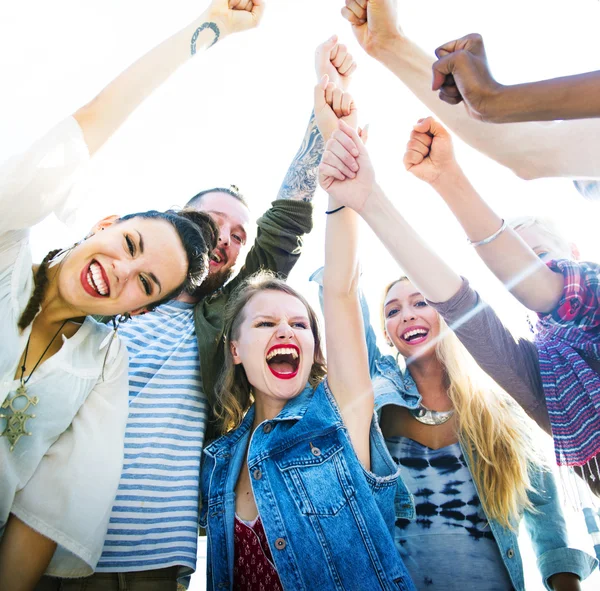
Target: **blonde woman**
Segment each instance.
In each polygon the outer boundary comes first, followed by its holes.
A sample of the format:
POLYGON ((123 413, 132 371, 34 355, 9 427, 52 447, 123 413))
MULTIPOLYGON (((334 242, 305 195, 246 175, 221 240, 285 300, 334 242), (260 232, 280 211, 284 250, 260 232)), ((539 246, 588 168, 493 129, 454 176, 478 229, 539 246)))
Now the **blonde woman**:
POLYGON ((380 354, 371 329, 366 333, 377 408, 381 411, 381 427, 392 456, 403 468, 403 480, 415 497, 416 520, 396 520, 396 545, 418 589, 453 591, 476 588, 480 591, 524 589, 523 567, 517 539, 518 524, 523 517, 535 547, 544 584, 550 589, 579 589, 579 581, 587 577, 597 563, 591 556, 567 546, 565 526, 552 477, 540 464, 529 435, 530 427, 525 416, 512 405, 511 400, 482 374, 455 335, 449 331, 437 311, 427 303, 422 291, 435 301, 446 301, 461 289, 461 280, 426 245, 389 202, 377 184, 367 152, 355 132, 340 123, 346 135, 344 142, 330 143, 327 150, 337 158, 328 157, 321 166, 324 174, 347 176, 343 170, 360 168, 353 178, 340 182, 332 196, 341 204, 354 209, 367 221, 409 275, 387 287, 382 308, 386 340, 406 361, 409 370, 404 374, 393 357, 380 354))

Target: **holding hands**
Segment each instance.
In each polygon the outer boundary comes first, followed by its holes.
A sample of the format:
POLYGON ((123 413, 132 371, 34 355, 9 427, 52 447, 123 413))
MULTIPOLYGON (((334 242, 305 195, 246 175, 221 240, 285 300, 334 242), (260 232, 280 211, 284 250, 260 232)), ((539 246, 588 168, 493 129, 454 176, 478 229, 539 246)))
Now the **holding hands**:
POLYGON ((406 169, 420 179, 432 185, 460 170, 459 166, 455 158, 450 134, 440 123, 431 117, 420 120, 414 127, 409 140, 403 160, 406 169))
POLYGON ((324 75, 328 76, 330 82, 344 91, 349 88, 351 77, 357 66, 352 56, 345 45, 338 43, 337 35, 335 35, 317 47, 315 54, 315 66, 318 80, 322 79, 324 75))

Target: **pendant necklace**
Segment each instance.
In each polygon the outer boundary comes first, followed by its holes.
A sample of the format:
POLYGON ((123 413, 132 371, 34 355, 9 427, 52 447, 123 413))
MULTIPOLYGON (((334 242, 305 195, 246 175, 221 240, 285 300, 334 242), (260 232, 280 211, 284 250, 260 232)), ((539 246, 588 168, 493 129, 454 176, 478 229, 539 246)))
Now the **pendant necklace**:
POLYGON ((416 409, 408 409, 411 415, 418 421, 423 424, 435 426, 443 424, 449 420, 455 414, 455 408, 447 411, 436 411, 428 409, 421 402, 416 409))
POLYGON ((6 436, 10 444, 11 453, 20 439, 23 435, 32 436, 31 432, 26 431, 26 424, 27 420, 35 418, 36 414, 26 414, 30 407, 37 405, 39 400, 37 396, 32 397, 28 394, 26 386, 30 379, 54 341, 67 323, 66 319, 54 335, 35 365, 27 378, 24 380, 28 350, 31 337, 30 333, 25 349, 21 368, 20 383, 12 397, 8 396, 0 408, 0 410, 8 409, 8 414, 0 413, 0 419, 6 419, 6 426, 0 436, 6 436))

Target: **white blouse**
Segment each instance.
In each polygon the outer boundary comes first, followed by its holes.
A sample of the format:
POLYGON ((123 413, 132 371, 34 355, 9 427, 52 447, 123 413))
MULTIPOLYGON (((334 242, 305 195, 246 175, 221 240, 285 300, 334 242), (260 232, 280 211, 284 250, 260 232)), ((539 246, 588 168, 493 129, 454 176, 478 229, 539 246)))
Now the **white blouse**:
MULTIPOLYGON (((89 317, 70 339, 64 337, 61 349, 36 369, 26 386, 28 395, 39 399, 27 412, 36 416, 27 420, 26 430, 32 433, 19 438, 11 452, 8 437, 0 435, 0 537, 10 514, 59 544, 46 574, 64 577, 81 577, 92 573, 100 556, 122 467, 124 433, 128 410, 128 362, 126 349, 118 340, 110 338, 111 329, 89 317), (112 339, 109 354, 102 374, 108 344, 112 339)), ((75 119, 67 118, 25 152, 0 166, 0 335, 0 415, 10 413, 6 406, 20 383, 14 377, 31 329, 20 332, 16 324, 34 288, 28 229, 52 212, 65 222, 75 209, 69 194, 75 178, 90 158, 82 131, 75 119)), ((5 431, 7 420, 0 417, 0 434, 5 431)))

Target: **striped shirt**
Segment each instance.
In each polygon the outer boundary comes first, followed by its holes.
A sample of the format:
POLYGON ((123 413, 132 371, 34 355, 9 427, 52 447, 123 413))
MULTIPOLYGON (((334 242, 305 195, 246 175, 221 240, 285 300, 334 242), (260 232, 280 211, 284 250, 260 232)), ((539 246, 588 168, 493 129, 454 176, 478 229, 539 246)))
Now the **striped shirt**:
POLYGON ((198 349, 193 316, 194 305, 177 301, 171 301, 144 315, 133 318, 118 329, 130 352, 129 386, 129 415, 125 436, 124 465, 101 558, 96 571, 103 572, 128 572, 164 568, 177 565, 183 567, 179 575, 189 574, 196 568, 199 480, 201 455, 207 415, 207 401, 202 389, 198 349))

